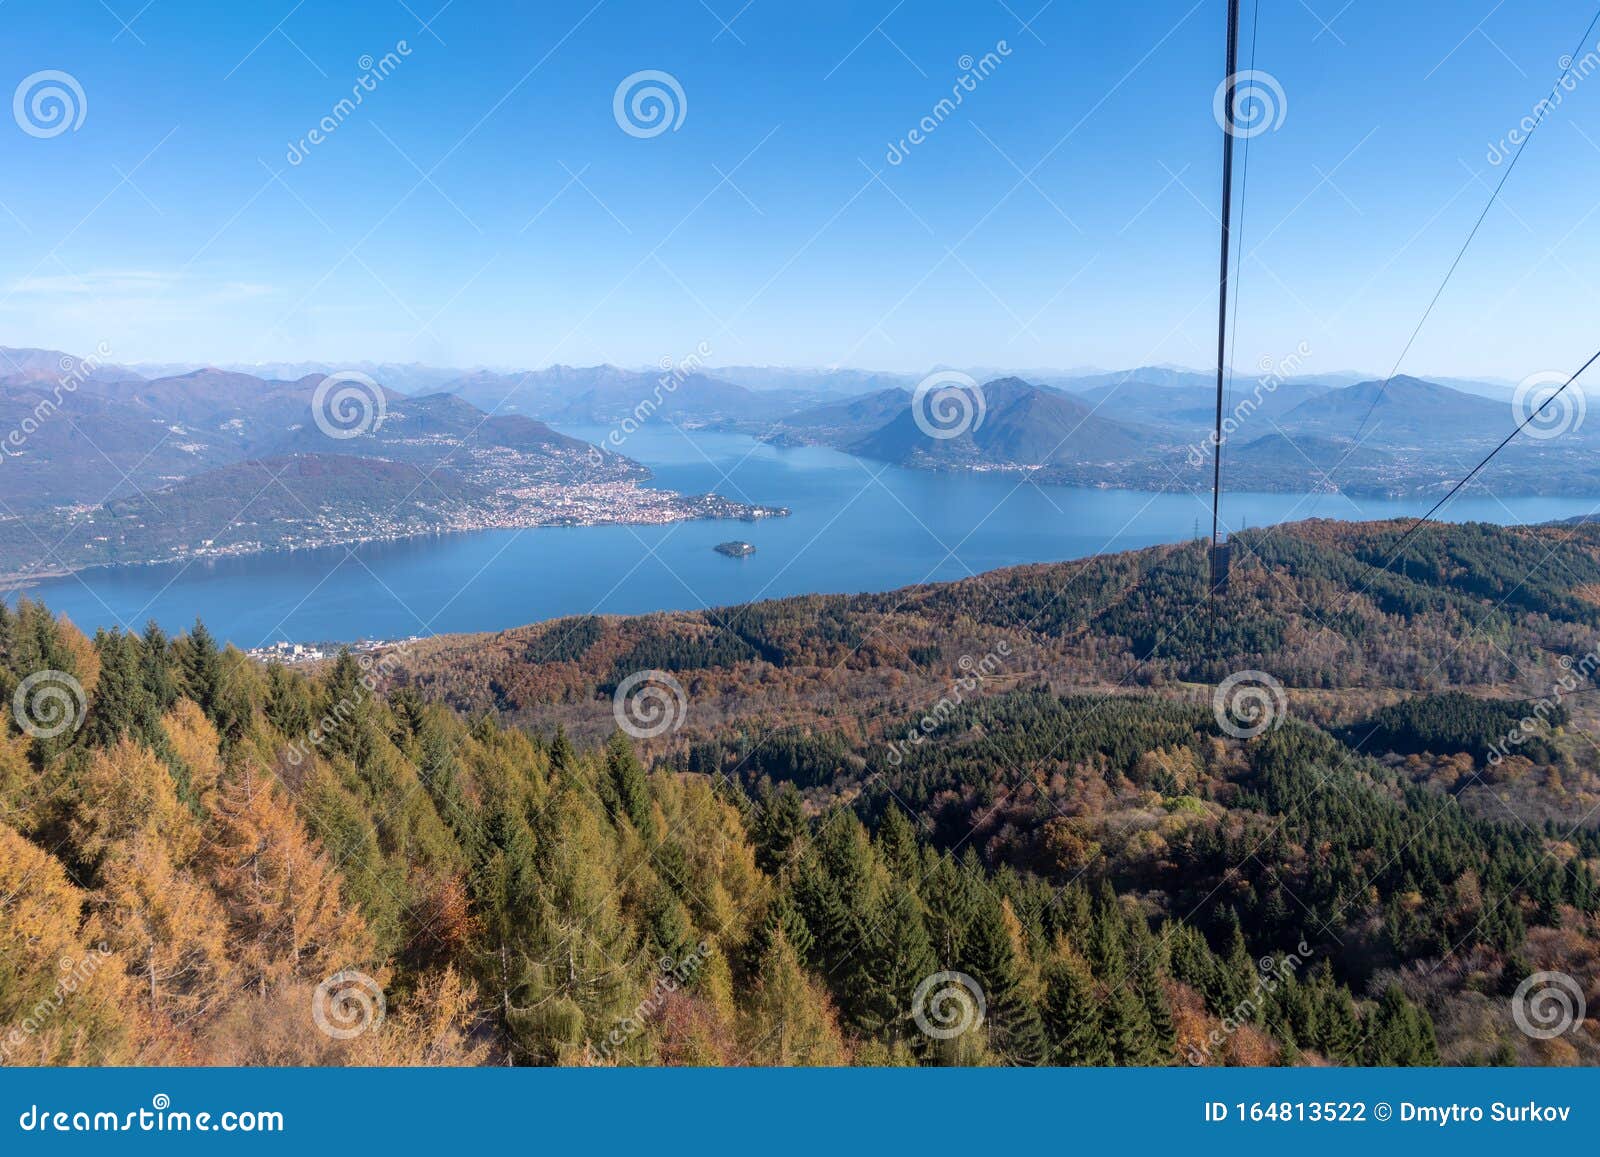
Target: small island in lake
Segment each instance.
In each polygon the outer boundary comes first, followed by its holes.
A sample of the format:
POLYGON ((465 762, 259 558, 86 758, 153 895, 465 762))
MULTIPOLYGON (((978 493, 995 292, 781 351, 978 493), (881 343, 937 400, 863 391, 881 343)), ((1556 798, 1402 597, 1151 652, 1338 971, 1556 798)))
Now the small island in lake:
POLYGON ((742 558, 754 554, 756 549, 751 543, 736 540, 720 543, 714 547, 714 551, 733 558, 742 558))

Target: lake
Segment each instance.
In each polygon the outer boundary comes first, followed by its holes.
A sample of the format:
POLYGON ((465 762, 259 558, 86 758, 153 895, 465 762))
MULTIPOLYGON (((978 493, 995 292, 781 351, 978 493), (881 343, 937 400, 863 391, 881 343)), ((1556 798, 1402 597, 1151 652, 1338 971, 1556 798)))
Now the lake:
MULTIPOLYGON (((758 522, 704 521, 654 527, 585 527, 492 531, 184 564, 101 569, 43 583, 29 592, 88 630, 120 624, 138 629, 152 616, 171 632, 186 628, 200 615, 215 634, 243 648, 281 640, 308 642, 495 630, 562 615, 700 608, 803 593, 879 591, 926 581, 953 580, 1007 565, 1069 559, 1187 539, 1209 529, 1209 496, 1036 486, 1012 474, 940 474, 899 469, 819 448, 776 448, 739 435, 682 432, 665 426, 636 432, 620 449, 655 470, 654 486, 791 507, 792 517, 758 522), (712 547, 731 538, 750 541, 757 552, 746 558, 727 558, 712 547)), ((1315 516, 1370 519, 1422 514, 1428 503, 1352 499, 1340 495, 1234 494, 1225 498, 1224 521, 1235 529, 1315 516)), ((1592 512, 1600 498, 1470 498, 1458 499, 1447 511, 1452 521, 1537 522, 1592 512)), ((598 442, 607 431, 569 426, 564 432, 598 442)))

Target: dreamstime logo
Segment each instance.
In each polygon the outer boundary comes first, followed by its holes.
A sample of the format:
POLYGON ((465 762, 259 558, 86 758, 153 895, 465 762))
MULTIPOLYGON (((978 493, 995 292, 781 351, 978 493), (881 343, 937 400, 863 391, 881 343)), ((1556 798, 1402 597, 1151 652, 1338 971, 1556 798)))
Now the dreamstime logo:
MULTIPOLYGON (((603 439, 615 450, 657 413, 669 398, 693 375, 700 373, 712 352, 710 345, 702 340, 690 355, 676 361, 670 357, 663 357, 659 363, 660 372, 650 396, 642 398, 634 407, 603 439)), ((592 465, 598 469, 604 462, 604 454, 596 447, 591 446, 589 456, 592 465)))
POLYGON ((1513 417, 1526 434, 1535 439, 1548 440, 1579 429, 1586 415, 1587 399, 1582 387, 1564 388, 1571 380, 1571 375, 1558 371, 1540 371, 1526 377, 1516 387, 1512 399, 1513 417))
POLYGON ((77 960, 67 955, 59 960, 60 976, 51 994, 35 1003, 22 1021, 14 1025, 0 1043, 0 1063, 10 1063, 12 1056, 47 1025, 64 1007, 68 998, 84 986, 113 954, 103 942, 94 947, 93 953, 77 960))
POLYGON ((356 970, 345 970, 332 975, 317 986, 312 1003, 312 1018, 318 1028, 327 1036, 336 1040, 351 1040, 382 1024, 386 1011, 386 998, 381 986, 370 976, 356 970))
POLYGON ((649 69, 629 74, 616 88, 613 100, 613 112, 617 125, 628 135, 642 139, 654 138, 670 130, 676 132, 683 124, 687 111, 686 94, 676 77, 664 71, 649 69))
POLYGON ((1227 76, 1214 92, 1213 110, 1216 122, 1224 131, 1237 138, 1247 139, 1281 127, 1287 115, 1287 98, 1282 86, 1272 74, 1259 70, 1247 70, 1227 76))
POLYGON ((986 1002, 982 988, 972 976, 956 971, 940 971, 921 981, 913 996, 912 1009, 915 1024, 928 1037, 938 1040, 954 1039, 981 1026, 986 1015, 986 1002))
POLYGON ((87 112, 86 94, 77 79, 67 72, 52 69, 35 72, 24 78, 14 92, 13 113, 17 125, 28 135, 42 139, 54 138, 69 130, 76 131, 83 125, 87 112))
POLYGON ((285 753, 291 766, 299 767, 314 749, 321 750, 328 739, 355 718, 360 705, 375 693, 382 680, 391 676, 398 665, 409 653, 413 641, 406 641, 377 655, 367 651, 355 659, 361 672, 355 692, 341 697, 303 736, 292 741, 285 753))
POLYGON ((1591 651, 1576 659, 1569 655, 1562 655, 1558 661, 1563 673, 1551 686, 1550 693, 1537 700, 1502 739, 1488 748, 1487 758, 1488 765, 1498 767, 1507 756, 1549 727, 1552 716, 1557 714, 1567 695, 1591 685, 1600 669, 1600 652, 1591 651))
POLYGON ((928 437, 941 440, 954 438, 977 429, 981 425, 986 413, 986 401, 982 389, 971 376, 955 371, 942 371, 930 375, 921 381, 915 389, 912 400, 913 418, 918 428, 928 437))
POLYGON ((315 125, 297 141, 289 142, 284 159, 292 166, 297 166, 305 161, 313 149, 328 140, 363 103, 367 95, 375 92, 380 84, 395 72, 413 51, 405 39, 398 40, 393 50, 376 59, 370 54, 363 54, 357 62, 360 73, 352 84, 349 97, 341 97, 315 125))
POLYGON ((313 418, 318 428, 329 438, 345 440, 378 430, 386 415, 386 401, 384 389, 368 375, 355 371, 343 371, 326 376, 317 386, 312 399, 313 418))
POLYGON ((1002 670, 1003 660, 1012 657, 1009 641, 1000 640, 992 650, 976 660, 969 654, 962 655, 957 664, 962 674, 951 681, 948 694, 941 697, 904 735, 903 740, 890 740, 887 759, 892 765, 899 766, 911 750, 925 742, 929 736, 945 725, 968 698, 984 688, 985 680, 994 677, 1002 670))
POLYGON ((687 712, 687 695, 680 682, 670 673, 659 670, 647 670, 633 673, 619 683, 614 693, 613 704, 614 717, 622 730, 637 739, 651 739, 682 728, 687 712))
POLYGON ((1251 393, 1240 400, 1223 420, 1220 440, 1216 431, 1209 432, 1203 441, 1190 447, 1187 457, 1188 463, 1195 467, 1202 465, 1209 454, 1237 431, 1291 375, 1298 373, 1313 350, 1303 339, 1289 356, 1276 360, 1270 355, 1263 355, 1258 364, 1261 375, 1251 393))
POLYGON ((81 728, 86 716, 86 696, 80 681, 64 671, 50 669, 32 673, 19 684, 13 698, 13 714, 21 730, 36 739, 47 740, 81 728))
POLYGON ((7 458, 19 458, 24 455, 27 442, 47 421, 62 409, 68 395, 72 394, 99 369, 110 352, 110 346, 104 341, 97 344, 95 353, 83 359, 63 354, 58 363, 61 372, 51 393, 40 397, 31 410, 25 413, 18 424, 0 442, 0 462, 7 458))
POLYGON ((1572 976, 1558 971, 1541 971, 1528 976, 1517 988, 1511 999, 1512 1016, 1519 1029, 1530 1038, 1545 1040, 1564 1035, 1586 1019, 1586 1003, 1583 989, 1572 976))
POLYGON ((1218 726, 1224 733, 1239 739, 1253 738, 1279 726, 1287 711, 1287 698, 1282 684, 1270 674, 1255 669, 1230 674, 1215 689, 1212 701, 1213 712, 1218 726))
POLYGON ((608 1060, 617 1049, 643 1032, 652 1019, 660 1015, 665 1008, 671 995, 690 982, 706 961, 713 949, 708 941, 702 940, 677 961, 668 954, 657 961, 657 977, 650 994, 635 1007, 629 1015, 618 1021, 596 1046, 592 1040, 586 1047, 586 1053, 593 1064, 608 1060))
POLYGON ((1012 51, 1007 41, 1003 39, 996 43, 995 49, 976 59, 971 54, 964 54, 956 61, 961 73, 952 84, 949 97, 941 97, 923 117, 898 142, 889 143, 885 158, 891 166, 897 166, 905 161, 913 149, 929 138, 963 103, 966 96, 975 92, 980 84, 995 72, 1012 51))
POLYGON ((1549 94, 1539 100, 1528 113, 1499 141, 1490 143, 1485 158, 1492 166, 1499 166, 1515 155, 1547 115, 1563 103, 1566 95, 1573 93, 1582 81, 1600 70, 1600 43, 1577 60, 1564 54, 1557 60, 1562 74, 1549 94))
POLYGON ((1295 952, 1263 956, 1258 960, 1256 981, 1250 994, 1222 1017, 1219 1026, 1211 1031, 1203 1040, 1188 1047, 1188 1059, 1191 1065, 1201 1066, 1242 1027, 1256 1022, 1268 1005, 1271 994, 1290 980, 1314 950, 1302 939, 1295 952))

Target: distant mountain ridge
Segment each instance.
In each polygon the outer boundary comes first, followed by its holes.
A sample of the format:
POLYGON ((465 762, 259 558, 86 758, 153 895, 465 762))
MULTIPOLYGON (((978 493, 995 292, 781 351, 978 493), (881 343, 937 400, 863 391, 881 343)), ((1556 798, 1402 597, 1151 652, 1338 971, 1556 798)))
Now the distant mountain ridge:
POLYGON ((83 366, 82 375, 89 380, 105 381, 138 380, 142 375, 130 368, 96 358, 84 358, 57 350, 29 348, 15 348, 0 346, 0 381, 58 381, 78 373, 83 366))
MULTIPOLYGON (((48 371, 76 361, 53 351, 12 351, 14 373, 0 377, 0 465, 6 488, 5 517, 0 517, 0 573, 19 579, 109 563, 180 559, 488 527, 674 521, 787 513, 711 496, 690 497, 635 485, 650 478, 650 470, 625 456, 557 431, 525 413, 491 413, 452 392, 402 394, 359 374, 328 387, 326 374, 281 381, 212 367, 151 379, 86 372, 63 386, 48 371), (348 413, 342 412, 337 389, 351 390, 348 413)), ((741 397, 742 388, 692 382, 691 398, 741 397)))
POLYGON ((1440 439, 1474 443, 1500 440, 1514 425, 1511 409, 1504 404, 1402 374, 1388 381, 1371 380, 1327 392, 1300 403, 1283 416, 1288 429, 1333 436, 1356 437, 1364 421, 1382 431, 1385 442, 1396 438, 1437 443, 1440 439))
POLYGON ((1103 416, 1078 398, 1041 388, 1013 377, 982 385, 982 416, 953 437, 930 437, 909 406, 879 430, 849 446, 854 453, 899 464, 944 467, 994 465, 1045 466, 1107 460, 1133 454, 1152 442, 1149 432, 1103 416))
MULTIPOLYGON (((649 471, 569 435, 657 426, 743 433, 779 446, 813 445, 911 468, 945 470, 1032 470, 1036 482, 1183 491, 1209 489, 1210 433, 1215 417, 1215 375, 1174 366, 997 376, 981 387, 983 420, 948 437, 931 437, 911 411, 917 375, 843 369, 684 365, 663 370, 558 365, 527 373, 367 363, 386 418, 354 440, 329 439, 315 423, 310 405, 324 376, 314 363, 275 363, 282 378, 209 365, 161 375, 31 347, 0 351, 0 432, 29 430, 5 452, 8 505, 18 515, 156 490, 247 459, 311 454, 382 459, 422 466, 510 454, 523 476, 547 483, 562 476, 638 480, 649 471), (586 473, 585 455, 594 455, 599 474, 586 473), (381 373, 404 375, 399 390, 381 373)), ((1437 495, 1466 469, 1465 459, 1502 439, 1516 420, 1505 383, 1434 381, 1402 374, 1387 382, 1344 371, 1276 380, 1235 374, 1225 397, 1225 486, 1273 491, 1325 489, 1392 497, 1437 495)), ((1600 490, 1600 460, 1592 453, 1600 420, 1584 427, 1580 412, 1558 438, 1520 437, 1475 484, 1501 494, 1591 493, 1600 490)))

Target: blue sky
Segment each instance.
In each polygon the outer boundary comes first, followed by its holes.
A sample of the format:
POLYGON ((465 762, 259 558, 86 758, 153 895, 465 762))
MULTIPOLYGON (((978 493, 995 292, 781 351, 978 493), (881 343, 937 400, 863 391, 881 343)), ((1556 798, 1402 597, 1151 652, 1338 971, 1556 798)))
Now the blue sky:
MULTIPOLYGON (((880 0, 478 3, 423 0, 230 2, 9 0, 0 9, 0 78, 6 93, 40 69, 71 73, 87 104, 80 127, 43 139, 0 121, 0 343, 86 350, 104 342, 118 361, 413 360, 456 365, 653 364, 709 346, 713 362, 881 367, 1208 364, 1212 358, 1219 136, 1211 101, 1221 74, 1223 3, 880 0), (618 82, 646 68, 671 73, 686 96, 680 127, 646 139, 623 132, 612 113, 618 82), (896 165, 885 156, 958 82, 964 57, 979 57, 1008 50, 954 112, 896 165), (399 62, 298 164, 286 156, 386 52, 399 62)), ((1578 2, 1267 0, 1255 59, 1286 95, 1282 125, 1251 140, 1238 365, 1309 346, 1305 371, 1388 370, 1500 173, 1485 156, 1547 91, 1594 9, 1578 2)), ((1600 75, 1578 82, 1538 133, 1403 369, 1512 378, 1580 363, 1594 348, 1600 240, 1600 75)))

